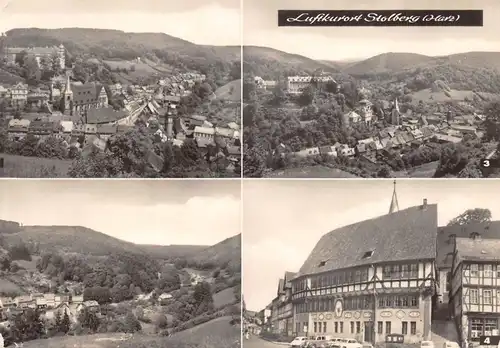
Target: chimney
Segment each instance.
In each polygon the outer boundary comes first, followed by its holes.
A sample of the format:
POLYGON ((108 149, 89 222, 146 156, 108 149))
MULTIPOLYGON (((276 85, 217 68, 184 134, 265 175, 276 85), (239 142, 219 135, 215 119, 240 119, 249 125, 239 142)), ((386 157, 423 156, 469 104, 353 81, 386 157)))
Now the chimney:
POLYGON ((427 199, 425 198, 424 197, 423 202, 422 208, 424 211, 427 207, 427 199))

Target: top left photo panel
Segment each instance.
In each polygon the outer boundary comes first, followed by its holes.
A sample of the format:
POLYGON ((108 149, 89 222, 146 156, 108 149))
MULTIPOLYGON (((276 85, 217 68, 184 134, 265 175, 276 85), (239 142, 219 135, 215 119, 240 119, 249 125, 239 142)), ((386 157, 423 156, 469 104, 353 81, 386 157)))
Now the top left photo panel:
POLYGON ((189 0, 185 1, 163 0, 113 0, 104 2, 95 0, 53 0, 50 5, 30 0, 4 0, 0 13, 0 177, 17 178, 241 178, 241 11, 240 0, 189 0))

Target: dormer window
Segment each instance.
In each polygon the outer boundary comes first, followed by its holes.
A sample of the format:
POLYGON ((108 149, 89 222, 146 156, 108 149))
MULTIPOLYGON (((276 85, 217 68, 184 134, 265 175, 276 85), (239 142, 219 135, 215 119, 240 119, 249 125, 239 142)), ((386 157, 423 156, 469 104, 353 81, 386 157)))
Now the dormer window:
POLYGON ((322 267, 325 266, 327 261, 323 261, 319 262, 319 263, 318 267, 322 267))
POLYGON ((476 232, 474 232, 470 234, 470 238, 474 240, 476 240, 480 239, 480 234, 476 232))
POLYGON ((370 250, 365 252, 364 251, 364 255, 363 253, 362 259, 368 259, 372 257, 374 252, 374 250, 370 250))

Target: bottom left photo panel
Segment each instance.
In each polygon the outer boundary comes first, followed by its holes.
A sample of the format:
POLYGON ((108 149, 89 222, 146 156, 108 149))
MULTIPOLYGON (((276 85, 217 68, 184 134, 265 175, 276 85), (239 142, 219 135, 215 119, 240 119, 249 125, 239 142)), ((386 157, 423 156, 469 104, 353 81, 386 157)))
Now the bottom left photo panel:
POLYGON ((164 347, 187 348, 239 348, 241 344, 241 182, 235 180, 0 180, 0 347, 51 348, 79 347, 84 348, 160 348, 164 347))

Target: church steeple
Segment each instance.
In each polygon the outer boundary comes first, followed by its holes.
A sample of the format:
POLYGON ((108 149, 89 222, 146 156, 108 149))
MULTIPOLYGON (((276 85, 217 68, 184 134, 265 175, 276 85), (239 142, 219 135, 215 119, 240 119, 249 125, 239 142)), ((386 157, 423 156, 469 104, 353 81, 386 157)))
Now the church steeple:
POLYGON ((396 182, 394 179, 394 188, 391 202, 389 210, 389 214, 391 214, 397 211, 399 211, 399 207, 398 202, 396 190, 396 182))
POLYGON ((399 125, 400 117, 400 112, 398 103, 398 99, 396 98, 394 102, 392 111, 391 116, 391 123, 394 125, 399 125))

